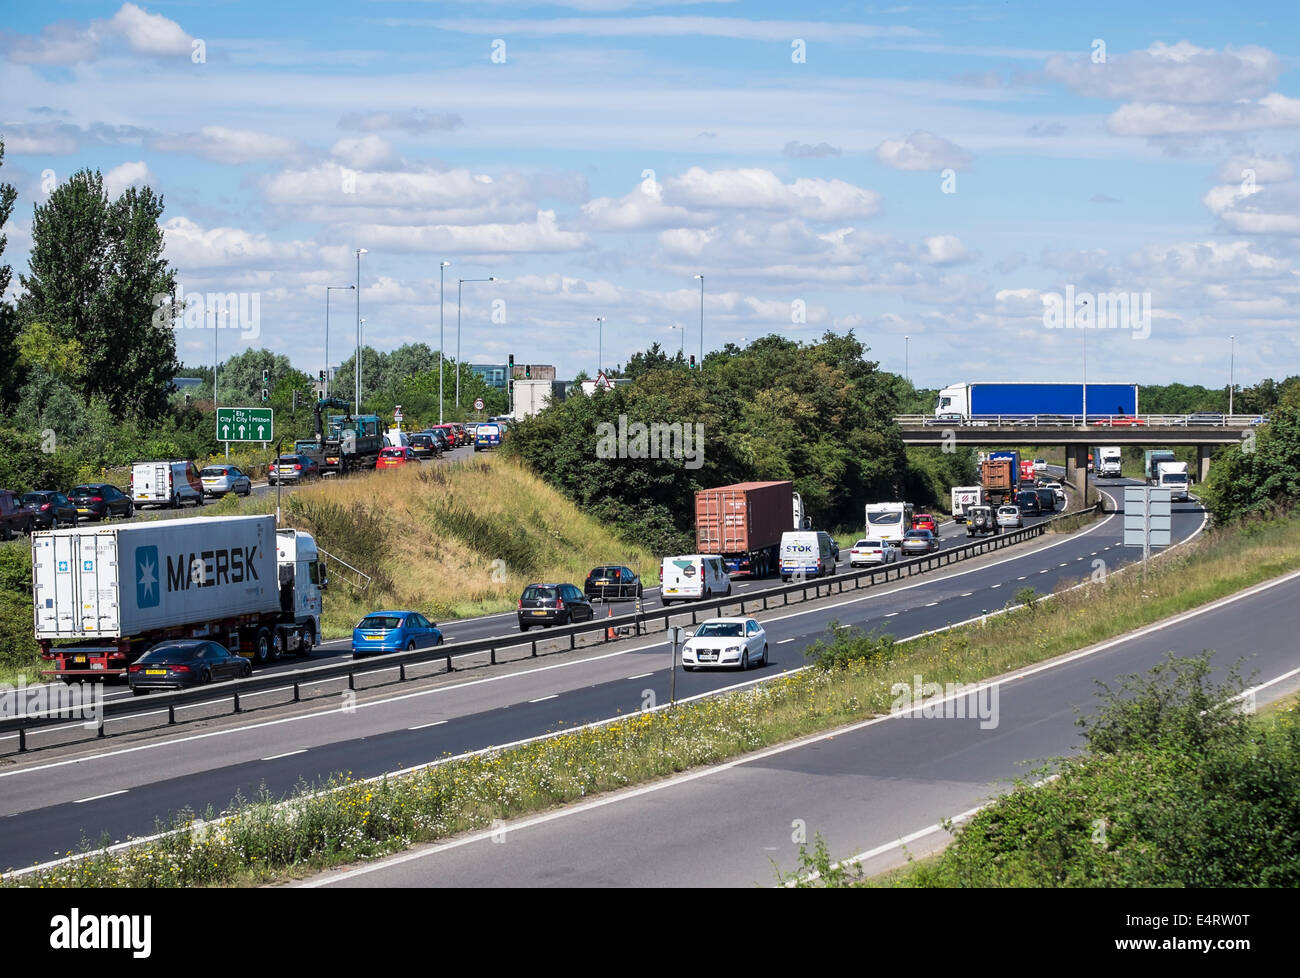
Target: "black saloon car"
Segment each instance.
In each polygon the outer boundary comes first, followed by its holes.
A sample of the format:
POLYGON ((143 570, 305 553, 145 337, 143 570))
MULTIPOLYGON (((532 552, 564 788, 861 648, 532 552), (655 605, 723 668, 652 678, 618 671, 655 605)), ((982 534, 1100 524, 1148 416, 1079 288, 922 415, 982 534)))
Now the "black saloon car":
POLYGON ((625 566, 617 565, 607 565, 594 568, 588 575, 584 585, 584 592, 587 598, 594 600, 605 600, 623 598, 640 598, 642 594, 642 583, 637 574, 625 566))
POLYGON ((66 494, 70 501, 74 504, 81 519, 107 520, 115 516, 130 517, 134 515, 134 502, 117 487, 107 484, 84 484, 75 487, 66 494))
POLYGON ((594 619, 595 613, 593 605, 575 585, 564 583, 539 583, 529 585, 522 594, 518 604, 518 618, 520 630, 525 631, 535 625, 562 625, 594 619))
POLYGON ((220 643, 208 640, 176 640, 163 642, 153 647, 128 668, 128 682, 134 695, 142 695, 153 689, 173 689, 204 685, 212 682, 248 677, 253 667, 249 660, 231 653, 220 643))
POLYGON ((77 507, 65 494, 50 490, 41 490, 23 494, 20 501, 23 509, 32 515, 31 525, 33 529, 57 529, 64 526, 76 526, 79 517, 77 507))

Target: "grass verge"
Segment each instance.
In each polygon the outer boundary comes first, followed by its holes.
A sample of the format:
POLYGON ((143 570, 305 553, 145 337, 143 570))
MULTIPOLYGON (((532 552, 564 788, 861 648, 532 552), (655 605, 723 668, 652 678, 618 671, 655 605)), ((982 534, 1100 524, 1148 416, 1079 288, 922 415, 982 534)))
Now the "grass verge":
POLYGON ((361 784, 341 778, 280 803, 268 797, 237 805, 219 822, 197 826, 188 818, 166 837, 116 853, 98 854, 5 882, 10 886, 180 886, 264 884, 386 853, 608 791, 626 787, 889 711, 893 685, 921 674, 926 682, 972 682, 1110 638, 1300 567, 1300 519, 1274 519, 1205 534, 1154 564, 1143 580, 1135 572, 1102 576, 1085 588, 1059 591, 1057 597, 969 625, 902 643, 883 636, 833 628, 807 651, 818 666, 744 690, 617 720, 604 726, 563 733, 525 745, 442 762, 412 775, 361 784))

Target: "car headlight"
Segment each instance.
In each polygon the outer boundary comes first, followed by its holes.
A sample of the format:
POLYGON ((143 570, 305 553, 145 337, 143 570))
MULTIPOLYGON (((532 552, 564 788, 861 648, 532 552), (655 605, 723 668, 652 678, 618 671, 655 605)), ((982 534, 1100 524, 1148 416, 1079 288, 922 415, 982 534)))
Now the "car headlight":
POLYGON ((728 653, 738 653, 741 651, 740 646, 734 646, 724 649, 728 653))

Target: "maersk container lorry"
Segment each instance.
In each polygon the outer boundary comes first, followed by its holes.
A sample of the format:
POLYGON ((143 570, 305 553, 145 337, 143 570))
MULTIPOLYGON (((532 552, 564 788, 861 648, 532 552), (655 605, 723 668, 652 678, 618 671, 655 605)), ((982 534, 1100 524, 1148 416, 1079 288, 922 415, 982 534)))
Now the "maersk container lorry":
POLYGON ((320 620, 326 577, 315 540, 307 532, 276 528, 273 515, 179 519, 108 527, 78 527, 32 534, 35 635, 43 656, 56 666, 43 672, 69 681, 122 675, 138 656, 163 639, 209 638, 260 665, 290 651, 306 657, 320 634, 320 620))
MULTIPOLYGON (((1047 415, 1076 416, 1083 414, 1083 385, 1075 383, 960 383, 940 390, 934 414, 936 418, 986 416, 1047 415)), ((1092 384, 1087 386, 1087 411, 1089 418, 1118 415, 1132 416, 1138 413, 1138 384, 1092 384)))

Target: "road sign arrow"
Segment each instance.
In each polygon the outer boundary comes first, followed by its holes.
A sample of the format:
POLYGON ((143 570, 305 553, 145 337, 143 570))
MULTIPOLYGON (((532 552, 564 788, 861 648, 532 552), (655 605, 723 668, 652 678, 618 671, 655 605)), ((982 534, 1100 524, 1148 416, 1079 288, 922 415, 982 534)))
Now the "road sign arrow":
POLYGON ((265 429, 265 425, 259 425, 257 430, 259 437, 263 435, 265 429))
POLYGON ((229 425, 227 424, 222 427, 223 438, 227 437, 229 433, 229 425))
POLYGON ((245 431, 245 426, 241 424, 238 428, 238 433, 242 439, 245 431))

